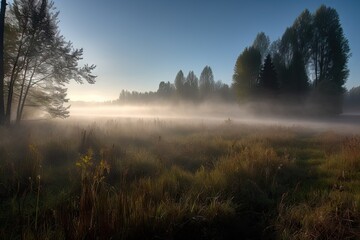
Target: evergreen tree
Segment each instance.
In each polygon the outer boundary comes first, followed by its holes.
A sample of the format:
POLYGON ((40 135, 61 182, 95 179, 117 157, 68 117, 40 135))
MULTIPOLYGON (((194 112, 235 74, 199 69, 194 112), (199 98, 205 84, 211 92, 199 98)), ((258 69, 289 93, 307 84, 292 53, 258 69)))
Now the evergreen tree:
POLYGON ((287 89, 290 93, 294 93, 300 95, 304 94, 308 91, 309 85, 308 78, 305 67, 305 63, 303 59, 303 55, 298 51, 296 51, 292 59, 291 63, 289 67, 289 77, 291 81, 287 89))
POLYGON ((273 96, 276 95, 278 90, 279 90, 279 86, 277 76, 274 65, 273 66, 272 60, 270 55, 269 53, 265 59, 264 63, 259 75, 258 86, 260 90, 264 94, 269 96, 273 96))

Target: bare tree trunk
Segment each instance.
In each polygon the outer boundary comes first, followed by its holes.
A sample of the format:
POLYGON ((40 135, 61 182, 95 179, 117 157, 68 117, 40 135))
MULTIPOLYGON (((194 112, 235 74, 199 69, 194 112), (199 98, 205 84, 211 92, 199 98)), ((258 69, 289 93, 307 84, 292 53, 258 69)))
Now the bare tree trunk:
POLYGON ((25 69, 22 82, 21 87, 20 93, 19 95, 17 111, 16 118, 16 122, 19 123, 21 119, 21 117, 19 117, 20 113, 21 104, 23 96, 23 94, 25 86, 26 78, 28 69, 29 61, 27 61, 25 68, 25 69))
POLYGON ((7 104, 5 116, 5 120, 6 124, 10 124, 11 118, 11 113, 13 97, 13 93, 14 85, 18 75, 19 70, 15 72, 17 64, 18 64, 18 57, 20 56, 17 56, 17 58, 14 64, 14 65, 10 79, 8 94, 7 104))
MULTIPOLYGON (((28 67, 28 60, 29 62, 28 55, 29 53, 36 33, 34 32, 31 38, 30 42, 30 46, 28 46, 26 51, 24 54, 24 58, 20 63, 19 61, 24 44, 25 46, 24 37, 25 33, 27 29, 27 24, 25 24, 25 26, 23 30, 21 35, 20 42, 17 54, 11 75, 10 80, 8 92, 8 98, 5 116, 5 120, 6 124, 10 124, 11 120, 11 116, 13 99, 14 86, 16 81, 18 80, 18 76, 21 71, 28 67)), ((18 118, 16 115, 16 121, 18 121, 17 118, 18 118)), ((18 114, 19 110, 17 110, 18 114)), ((26 75, 26 70, 25 73, 26 75)))
POLYGON ((5 17, 6 5, 6 0, 1 0, 1 4, 0 21, 0 124, 3 124, 5 120, 5 112, 4 93, 4 37, 5 17))
POLYGON ((38 66, 35 66, 30 78, 27 86, 23 97, 21 102, 21 104, 19 99, 20 106, 19 104, 19 107, 18 112, 16 120, 16 123, 19 124, 22 118, 23 111, 30 87, 31 87, 33 78, 35 74, 37 67, 38 66))
POLYGON ((321 46, 320 53, 319 68, 319 83, 324 80, 324 60, 325 56, 324 51, 324 46, 321 46))
POLYGON ((12 70, 10 80, 8 92, 8 97, 6 110, 5 115, 5 120, 6 124, 10 124, 11 118, 11 114, 13 98, 14 85, 19 73, 20 73, 23 68, 25 64, 24 65, 24 62, 22 66, 19 66, 19 61, 23 45, 23 38, 25 33, 25 29, 24 29, 21 37, 21 41, 19 47, 12 70))

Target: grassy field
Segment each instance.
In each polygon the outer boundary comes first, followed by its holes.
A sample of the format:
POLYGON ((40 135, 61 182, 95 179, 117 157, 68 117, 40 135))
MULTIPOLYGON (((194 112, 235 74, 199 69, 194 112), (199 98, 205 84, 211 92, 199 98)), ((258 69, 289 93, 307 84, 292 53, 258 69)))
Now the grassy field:
POLYGON ((39 122, 25 123, 18 128, 0 128, 0 239, 360 239, 360 135, 324 130, 318 131, 298 126, 291 127, 239 124, 230 120, 209 124, 199 121, 195 123, 153 119, 121 119, 116 120, 39 122))

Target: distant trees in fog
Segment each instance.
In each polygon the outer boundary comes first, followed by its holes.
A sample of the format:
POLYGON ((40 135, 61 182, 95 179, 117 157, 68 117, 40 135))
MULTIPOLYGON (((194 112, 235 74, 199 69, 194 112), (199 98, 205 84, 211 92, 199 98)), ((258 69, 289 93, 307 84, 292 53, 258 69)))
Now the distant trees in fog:
POLYGON ((181 70, 177 73, 175 78, 174 83, 160 81, 158 90, 155 92, 142 92, 122 90, 119 96, 118 103, 145 103, 157 101, 170 101, 174 102, 179 101, 186 101, 196 103, 207 101, 224 101, 226 102, 235 101, 235 95, 232 88, 220 81, 215 82, 212 70, 210 66, 205 66, 202 71, 199 79, 193 71, 189 71, 185 79, 183 71, 181 70))
POLYGON ((206 66, 201 73, 199 83, 199 91, 200 97, 201 99, 205 99, 213 94, 215 90, 215 85, 214 76, 212 70, 209 66, 206 66))
POLYGON ((185 92, 184 90, 185 95, 185 99, 196 101, 198 99, 199 95, 199 89, 198 78, 193 71, 189 71, 185 81, 184 86, 185 92))
MULTIPOLYGON (((344 86, 349 74, 349 70, 347 65, 350 54, 348 41, 345 37, 342 29, 337 11, 333 8, 322 5, 312 14, 306 9, 297 17, 291 26, 286 29, 281 38, 272 42, 264 32, 260 32, 255 38, 252 45, 244 49, 235 62, 232 86, 228 86, 220 81, 215 82, 212 70, 209 66, 204 66, 199 79, 192 70, 185 76, 182 70, 178 72, 173 83, 169 82, 161 82, 157 91, 145 93, 122 91, 119 98, 119 102, 170 101, 184 100, 194 102, 200 102, 215 99, 226 101, 235 101, 235 96, 241 103, 254 103, 254 108, 265 106, 275 106, 279 109, 286 106, 295 113, 338 114, 342 112, 344 94, 346 90, 344 86)), ((272 111, 272 108, 264 107, 268 111, 272 111)), ((352 90, 347 97, 356 90, 352 90)))
POLYGON ((176 93, 179 98, 185 97, 185 90, 184 86, 185 82, 185 78, 182 70, 180 70, 177 74, 175 78, 174 85, 175 85, 176 93))
POLYGON ((259 73, 258 82, 257 86, 261 94, 265 97, 269 98, 276 96, 279 89, 279 86, 277 74, 275 68, 273 64, 272 59, 270 54, 268 54, 264 61, 264 63, 259 73))
POLYGON ((345 108, 350 111, 355 111, 360 112, 360 86, 356 87, 354 87, 348 91, 346 92, 344 102, 345 108))
POLYGON ((296 19, 291 27, 287 28, 282 37, 270 44, 269 38, 262 32, 257 35, 252 46, 246 48, 239 56, 235 65, 233 79, 233 86, 237 93, 239 100, 244 101, 264 100, 269 94, 277 99, 277 104, 289 103, 311 105, 313 110, 324 113, 336 114, 342 112, 342 100, 345 90, 344 85, 349 74, 347 64, 350 54, 349 44, 343 33, 338 14, 335 9, 321 5, 314 14, 307 10, 303 11, 296 19))

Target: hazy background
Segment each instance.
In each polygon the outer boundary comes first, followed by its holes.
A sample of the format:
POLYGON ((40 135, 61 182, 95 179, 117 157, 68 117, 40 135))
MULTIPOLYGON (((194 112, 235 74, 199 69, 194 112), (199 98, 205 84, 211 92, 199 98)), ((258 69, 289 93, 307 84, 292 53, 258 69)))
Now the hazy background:
POLYGON ((177 72, 182 69, 186 75, 192 69, 198 76, 205 65, 211 66, 216 80, 221 80, 225 83, 230 84, 236 59, 246 46, 250 45, 258 32, 263 31, 269 36, 271 41, 278 39, 299 14, 307 7, 312 13, 322 4, 335 8, 338 12, 345 36, 349 41, 352 56, 349 61, 350 75, 346 84, 348 89, 359 85, 360 73, 358 65, 360 61, 360 51, 359 47, 360 37, 357 24, 360 20, 360 2, 355 0, 311 0, 293 1, 289 0, 261 1, 216 1, 212 0, 206 1, 193 0, 175 1, 157 0, 153 1, 139 0, 104 1, 86 0, 79 0, 73 1, 66 0, 54 2, 60 13, 59 17, 61 33, 77 47, 83 47, 85 52, 84 57, 84 62, 97 64, 97 68, 95 73, 99 76, 95 85, 81 85, 73 83, 69 85, 68 95, 71 100, 100 101, 117 99, 122 89, 141 91, 156 91, 160 81, 173 81, 177 72))
MULTIPOLYGON (((252 110, 254 106, 250 104, 240 106, 237 104, 222 104, 218 103, 212 104, 206 103, 193 105, 189 103, 167 104, 135 105, 119 105, 95 103, 73 102, 70 111, 70 118, 65 121, 72 122, 93 122, 91 121, 100 122, 111 120, 124 122, 129 121, 138 121, 155 122, 159 121, 165 124, 171 124, 173 123, 201 125, 205 127, 215 125, 217 126, 222 125, 243 124, 251 126, 261 125, 270 126, 307 128, 319 131, 339 131, 343 133, 360 133, 359 123, 360 121, 360 113, 345 113, 338 116, 295 116, 291 116, 271 114, 258 114, 260 113, 252 110)), ((266 103, 264 103, 264 108, 271 108, 272 106, 266 107, 266 103)), ((282 109, 285 113, 288 109, 282 109)))

